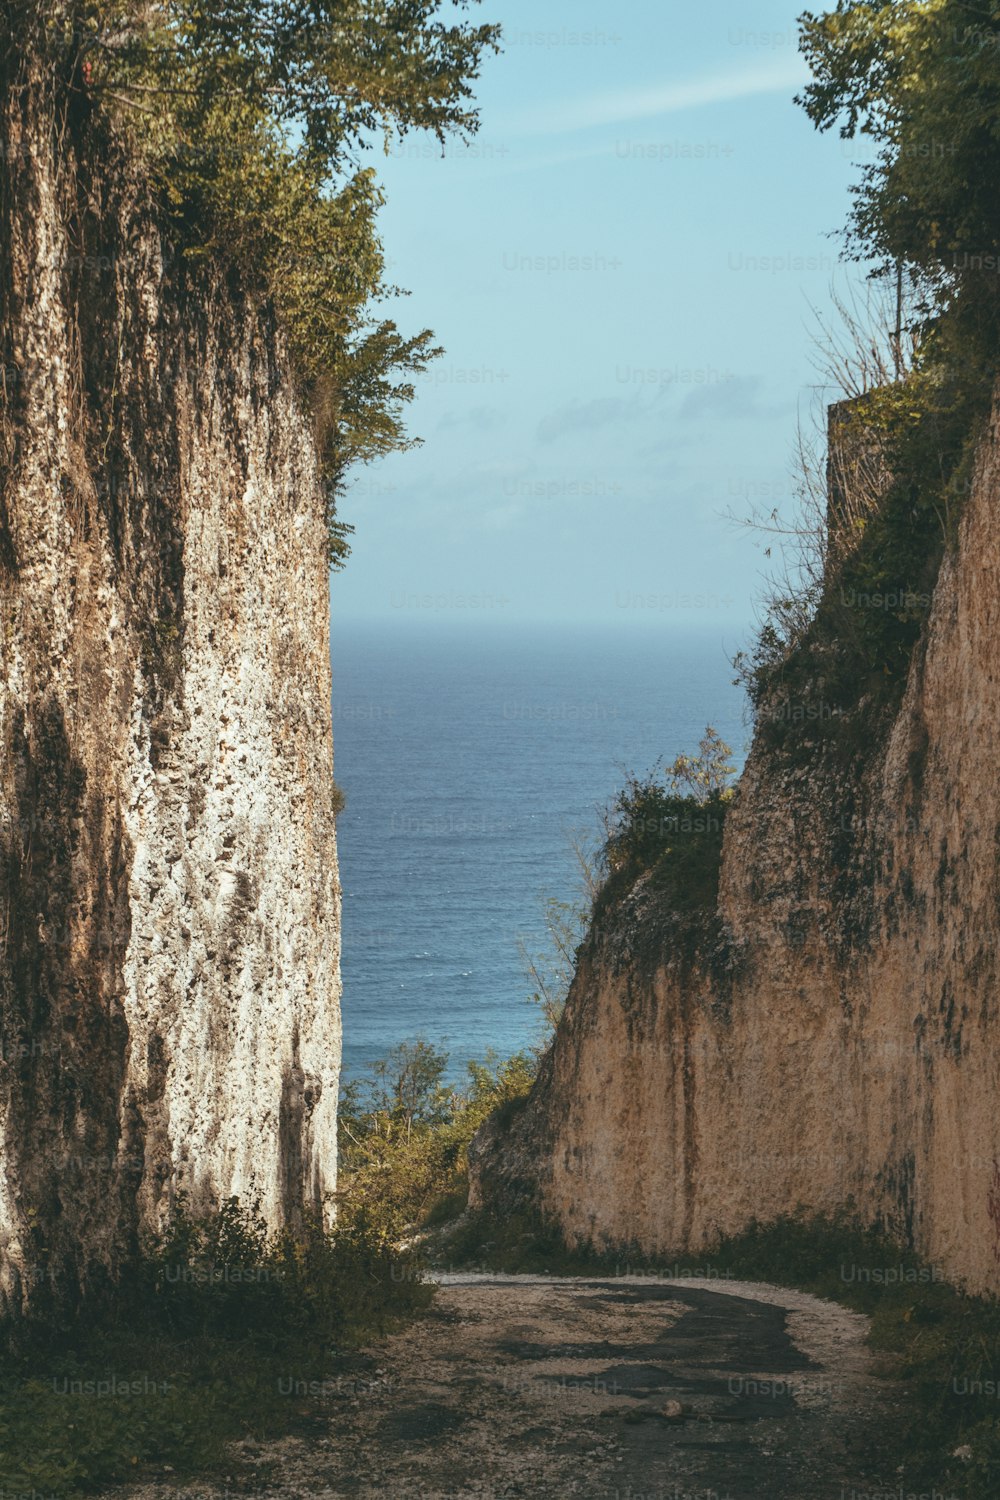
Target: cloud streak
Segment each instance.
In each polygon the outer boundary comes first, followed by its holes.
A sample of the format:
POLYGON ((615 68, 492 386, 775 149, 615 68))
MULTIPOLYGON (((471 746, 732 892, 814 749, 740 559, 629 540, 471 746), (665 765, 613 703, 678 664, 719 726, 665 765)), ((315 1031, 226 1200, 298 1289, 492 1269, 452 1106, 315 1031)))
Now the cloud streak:
POLYGON ((644 419, 648 414, 647 410, 635 401, 628 402, 620 398, 607 397, 582 403, 576 402, 553 412, 542 419, 535 434, 540 442, 549 443, 565 435, 585 431, 589 432, 599 429, 644 419))
POLYGON ((788 403, 769 404, 764 397, 765 383, 759 376, 737 377, 717 385, 692 391, 686 396, 679 409, 679 417, 686 419, 754 420, 759 421, 786 415, 791 408, 788 403))
POLYGON ((512 136, 567 133, 598 127, 623 124, 720 104, 724 104, 768 93, 790 92, 806 83, 810 75, 804 60, 797 55, 793 57, 771 58, 756 68, 725 72, 684 82, 598 94, 578 100, 568 100, 521 112, 509 121, 506 133, 512 136))

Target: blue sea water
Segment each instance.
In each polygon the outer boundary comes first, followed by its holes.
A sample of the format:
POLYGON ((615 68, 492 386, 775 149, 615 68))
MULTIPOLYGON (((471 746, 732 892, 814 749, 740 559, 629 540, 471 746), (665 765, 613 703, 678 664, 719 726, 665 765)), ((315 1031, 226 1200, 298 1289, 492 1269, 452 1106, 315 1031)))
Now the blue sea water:
POLYGON ((344 1077, 357 1076, 398 1042, 422 1036, 450 1052, 452 1077, 490 1047, 505 1055, 535 1041, 542 1028, 517 939, 523 938, 532 952, 545 945, 544 902, 547 895, 570 901, 579 891, 570 835, 596 842, 601 811, 623 781, 624 770, 647 771, 657 760, 695 749, 706 723, 713 723, 742 761, 747 735, 743 693, 733 685, 730 657, 741 640, 721 631, 683 632, 625 627, 419 623, 408 616, 382 623, 334 623, 331 642, 336 775, 347 801, 337 825, 343 894, 344 1077))

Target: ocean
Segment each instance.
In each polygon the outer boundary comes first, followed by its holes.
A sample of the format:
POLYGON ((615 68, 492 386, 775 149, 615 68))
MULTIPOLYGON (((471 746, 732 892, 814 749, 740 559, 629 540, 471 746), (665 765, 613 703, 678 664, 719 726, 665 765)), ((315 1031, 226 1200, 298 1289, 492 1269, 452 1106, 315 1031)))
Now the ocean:
POLYGON ((534 952, 545 948, 545 898, 575 901, 580 890, 571 839, 594 846, 600 837, 600 814, 631 769, 642 773, 659 760, 694 750, 707 722, 715 725, 742 764, 748 733, 744 694, 732 681, 731 655, 743 641, 733 632, 557 625, 415 622, 410 612, 382 623, 334 622, 331 645, 336 778, 347 797, 337 834, 343 890, 344 1075, 355 1078, 398 1043, 423 1037, 450 1054, 449 1077, 463 1077, 466 1062, 492 1049, 503 1056, 537 1042, 544 1028, 517 940, 534 952))

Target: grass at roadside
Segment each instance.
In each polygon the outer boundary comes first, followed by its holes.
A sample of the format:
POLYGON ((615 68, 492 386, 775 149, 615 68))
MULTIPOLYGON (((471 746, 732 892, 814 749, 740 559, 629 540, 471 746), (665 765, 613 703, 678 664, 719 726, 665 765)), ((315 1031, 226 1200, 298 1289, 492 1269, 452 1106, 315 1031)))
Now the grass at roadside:
POLYGON ((1000 1488, 1000 1301, 966 1294, 946 1280, 937 1268, 923 1263, 890 1240, 849 1222, 789 1217, 772 1226, 756 1227, 719 1247, 718 1258, 741 1276, 791 1285, 837 1301, 871 1317, 869 1344, 905 1382, 910 1396, 910 1418, 897 1436, 904 1488, 973 1500, 995 1500, 1000 1488))
POLYGON ((0 1366, 0 1494, 75 1497, 130 1479, 236 1473, 228 1445, 239 1437, 263 1440, 307 1427, 317 1408, 309 1388, 328 1381, 336 1392, 339 1371, 350 1367, 350 1351, 420 1312, 433 1296, 412 1257, 357 1227, 335 1236, 308 1225, 301 1233, 269 1236, 257 1213, 231 1199, 214 1218, 198 1221, 181 1211, 114 1297, 70 1323, 16 1329, 0 1366))
POLYGON ((528 1057, 471 1065, 465 1089, 447 1089, 441 1080, 448 1059, 421 1041, 397 1048, 366 1083, 345 1090, 341 1122, 343 1184, 334 1234, 308 1224, 300 1232, 270 1235, 254 1207, 231 1200, 209 1219, 194 1219, 181 1203, 170 1224, 112 1295, 89 1301, 77 1315, 10 1330, 8 1351, 0 1357, 0 1500, 17 1495, 75 1498, 127 1480, 236 1473, 231 1443, 241 1437, 261 1441, 308 1428, 319 1410, 313 1393, 353 1389, 354 1350, 420 1313, 432 1299, 419 1250, 399 1248, 463 1210, 467 1185, 465 1154, 469 1139, 489 1111, 525 1094, 535 1067, 528 1057))

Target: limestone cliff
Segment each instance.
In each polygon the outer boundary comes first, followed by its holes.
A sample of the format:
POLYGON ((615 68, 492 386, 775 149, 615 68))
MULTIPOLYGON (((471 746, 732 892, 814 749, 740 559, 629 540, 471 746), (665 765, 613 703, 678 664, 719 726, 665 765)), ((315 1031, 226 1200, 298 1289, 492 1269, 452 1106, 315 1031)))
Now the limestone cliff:
POLYGON ((527 1106, 507 1127, 495 1120, 476 1141, 472 1202, 501 1209, 530 1205, 554 1219, 569 1240, 658 1252, 707 1248, 716 1238, 797 1208, 830 1213, 852 1203, 868 1222, 883 1225, 950 1276, 976 1289, 1000 1289, 1000 966, 996 941, 1000 908, 1000 786, 995 759, 1000 700, 1000 412, 996 408, 980 447, 957 541, 941 567, 903 697, 884 733, 856 725, 863 749, 851 763, 821 755, 803 727, 799 754, 791 756, 759 730, 733 808, 726 820, 718 905, 695 931, 642 881, 596 920, 586 940, 562 1023, 527 1106))
POLYGON ((296 398, 278 328, 238 286, 172 256, 134 165, 87 120, 85 102, 59 107, 53 67, 25 62, 3 76, 0 202, 0 1038, 0 1305, 65 1296, 113 1271, 181 1188, 196 1205, 234 1194, 258 1200, 272 1225, 320 1202, 333 1183, 339 1058, 339 894, 334 837, 327 574, 323 509, 309 424, 296 398))

